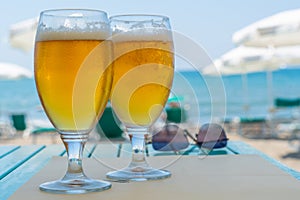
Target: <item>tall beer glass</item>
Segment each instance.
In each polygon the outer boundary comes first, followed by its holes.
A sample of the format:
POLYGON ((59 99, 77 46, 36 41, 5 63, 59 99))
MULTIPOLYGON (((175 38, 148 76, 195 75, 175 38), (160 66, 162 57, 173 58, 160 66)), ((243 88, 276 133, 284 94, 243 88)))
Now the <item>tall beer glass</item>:
POLYGON ((114 63, 113 61, 114 77, 113 86, 111 94, 111 104, 116 114, 126 127, 126 130, 131 139, 132 147, 132 160, 128 167, 117 171, 109 172, 106 176, 111 179, 134 180, 138 181, 156 179, 162 179, 170 176, 170 172, 150 167, 145 158, 145 143, 144 139, 148 132, 149 127, 155 122, 160 115, 168 98, 173 79, 174 69, 174 61, 172 37, 169 19, 164 16, 142 15, 121 15, 111 17, 110 21, 113 35, 112 39, 114 46, 114 63))
POLYGON ((49 182, 40 185, 40 189, 44 191, 56 193, 82 193, 105 190, 111 187, 110 183, 87 178, 82 169, 82 153, 90 131, 93 128, 104 109, 108 100, 112 83, 112 69, 110 66, 112 51, 112 44, 108 39, 111 35, 108 19, 105 12, 94 10, 76 10, 48 10, 41 13, 36 36, 34 60, 36 86, 42 104, 48 117, 59 133, 67 151, 68 159, 68 168, 66 174, 61 180, 49 182))

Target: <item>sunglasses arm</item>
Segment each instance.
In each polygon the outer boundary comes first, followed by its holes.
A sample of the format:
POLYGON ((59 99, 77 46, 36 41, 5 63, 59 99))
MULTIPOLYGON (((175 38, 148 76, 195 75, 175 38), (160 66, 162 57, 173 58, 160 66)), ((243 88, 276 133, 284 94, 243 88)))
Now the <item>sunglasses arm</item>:
POLYGON ((186 129, 184 129, 184 133, 197 144, 197 140, 196 137, 195 139, 193 135, 189 133, 186 129))

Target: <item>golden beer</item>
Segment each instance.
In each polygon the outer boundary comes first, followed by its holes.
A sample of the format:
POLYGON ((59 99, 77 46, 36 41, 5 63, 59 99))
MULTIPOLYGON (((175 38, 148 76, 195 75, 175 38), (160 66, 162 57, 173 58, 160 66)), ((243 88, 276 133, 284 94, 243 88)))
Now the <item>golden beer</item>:
POLYGON ((108 67, 110 63, 111 53, 111 41, 91 39, 93 40, 80 39, 64 40, 54 40, 45 40, 37 41, 35 48, 35 78, 38 92, 42 103, 49 118, 56 127, 62 131, 83 131, 91 129, 105 107, 109 97, 112 80, 112 68, 108 67))
POLYGON ((145 127, 151 125, 160 115, 168 98, 172 84, 174 72, 174 66, 173 43, 170 41, 149 40, 139 41, 124 41, 114 41, 114 61, 113 65, 114 73, 114 78, 111 96, 111 102, 114 110, 123 123, 128 126, 143 126, 145 127))

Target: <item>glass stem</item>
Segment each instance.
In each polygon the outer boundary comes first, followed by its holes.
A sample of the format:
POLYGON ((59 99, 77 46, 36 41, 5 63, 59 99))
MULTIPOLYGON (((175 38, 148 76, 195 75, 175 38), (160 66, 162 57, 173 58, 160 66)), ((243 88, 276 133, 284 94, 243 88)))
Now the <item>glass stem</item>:
POLYGON ((68 160, 68 167, 67 172, 63 179, 65 181, 77 180, 77 181, 86 177, 83 171, 82 164, 83 150, 88 138, 88 134, 80 134, 76 133, 70 134, 71 133, 67 134, 63 133, 65 134, 61 134, 61 138, 65 146, 67 152, 68 160))
POLYGON ((145 155, 145 135, 149 134, 147 128, 127 128, 127 130, 131 137, 132 151, 132 159, 130 164, 129 167, 133 169, 138 171, 149 167, 148 163, 146 162, 145 155))

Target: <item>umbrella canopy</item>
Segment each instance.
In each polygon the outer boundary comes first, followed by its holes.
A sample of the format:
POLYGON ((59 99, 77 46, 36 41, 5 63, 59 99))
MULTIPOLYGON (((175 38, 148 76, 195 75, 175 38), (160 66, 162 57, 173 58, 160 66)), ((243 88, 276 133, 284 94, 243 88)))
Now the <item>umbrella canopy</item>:
POLYGON ((217 75, 219 74, 224 75, 241 74, 245 73, 250 72, 250 67, 248 66, 252 66, 251 71, 259 70, 255 64, 255 61, 261 60, 264 52, 265 52, 265 50, 260 48, 252 48, 241 46, 231 50, 224 54, 218 59, 213 62, 213 64, 208 66, 203 69, 203 73, 205 74, 212 75, 217 75))
POLYGON ((9 40, 12 47, 20 49, 26 52, 28 52, 32 50, 34 46, 34 41, 37 27, 38 21, 38 19, 36 18, 31 18, 33 19, 28 19, 17 23, 10 26, 10 33, 9 40))
POLYGON ((300 45, 300 8, 295 10, 291 10, 279 13, 269 17, 265 18, 254 23, 234 33, 232 38, 233 42, 237 45, 241 45, 242 44, 247 46, 266 47, 271 46, 276 47, 283 46, 296 45, 300 45))
POLYGON ((6 63, 0 62, 0 79, 15 79, 24 78, 28 78, 32 77, 32 75, 31 71, 25 68, 15 64, 10 63, 6 63))
POLYGON ((240 46, 226 53, 218 59, 214 61, 214 65, 210 65, 204 68, 203 71, 204 74, 213 75, 219 75, 217 74, 226 75, 239 74, 255 72, 264 71, 271 71, 279 69, 279 68, 288 66, 290 67, 297 66, 300 62, 300 46, 290 46, 273 49, 250 47, 240 46))
POLYGON ((272 82, 272 71, 284 67, 299 67, 300 61, 300 46, 292 46, 282 47, 274 49, 262 48, 240 46, 226 53, 218 59, 214 61, 214 65, 209 65, 203 69, 203 74, 210 75, 225 75, 242 74, 242 84, 244 96, 244 110, 247 111, 249 110, 248 99, 248 86, 247 73, 263 71, 267 71, 268 97, 268 102, 271 107, 273 103, 272 82))

